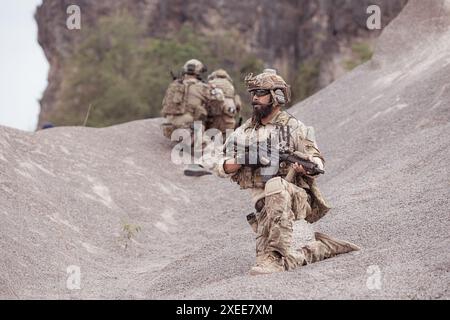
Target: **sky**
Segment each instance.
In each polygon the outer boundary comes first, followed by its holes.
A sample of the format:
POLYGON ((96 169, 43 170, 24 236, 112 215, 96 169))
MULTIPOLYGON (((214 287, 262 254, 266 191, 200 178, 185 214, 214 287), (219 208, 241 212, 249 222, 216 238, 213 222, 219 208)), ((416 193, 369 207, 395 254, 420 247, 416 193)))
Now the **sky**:
POLYGON ((42 0, 10 0, 1 2, 0 13, 0 109, 0 124, 28 131, 35 131, 40 108, 39 101, 47 85, 47 75, 49 66, 42 49, 37 42, 37 26, 34 16, 37 6, 41 4, 42 0))

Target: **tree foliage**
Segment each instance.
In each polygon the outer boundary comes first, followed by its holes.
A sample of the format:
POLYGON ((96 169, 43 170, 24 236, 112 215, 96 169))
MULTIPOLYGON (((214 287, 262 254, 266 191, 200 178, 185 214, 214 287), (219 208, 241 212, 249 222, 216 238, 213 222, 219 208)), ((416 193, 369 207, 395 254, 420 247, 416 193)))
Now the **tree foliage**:
POLYGON ((111 16, 101 18, 95 27, 92 27, 76 49, 73 55, 64 66, 64 74, 53 116, 50 120, 57 125, 82 125, 90 105, 92 106, 87 123, 88 126, 101 127, 134 120, 159 116, 163 97, 166 89, 171 80, 169 71, 178 72, 185 61, 195 58, 204 62, 210 72, 218 68, 225 68, 235 81, 235 85, 239 94, 246 94, 242 76, 249 72, 259 72, 262 68, 262 62, 244 49, 244 43, 239 41, 237 35, 230 31, 219 37, 210 38, 196 34, 189 25, 185 25, 179 31, 161 38, 150 37, 131 15, 123 11, 111 16))

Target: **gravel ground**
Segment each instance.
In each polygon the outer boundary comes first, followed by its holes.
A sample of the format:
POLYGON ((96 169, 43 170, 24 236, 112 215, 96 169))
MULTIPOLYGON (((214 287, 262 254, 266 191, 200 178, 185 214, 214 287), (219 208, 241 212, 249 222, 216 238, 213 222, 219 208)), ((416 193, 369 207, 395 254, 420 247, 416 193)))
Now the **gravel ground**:
MULTIPOLYGON (((372 60, 289 111, 308 125, 315 126, 318 143, 327 160, 327 173, 320 182, 324 194, 334 207, 331 213, 312 227, 336 237, 355 242, 363 248, 360 252, 344 255, 285 273, 250 278, 248 271, 254 261, 254 237, 244 217, 252 210, 248 194, 227 180, 214 177, 190 178, 182 175, 182 167, 170 163, 171 145, 161 137, 159 130, 160 119, 138 121, 103 129, 63 127, 31 133, 0 127, 0 298, 113 299, 330 299, 448 299, 450 256, 449 252, 450 156, 450 1, 438 0, 429 1, 411 0, 403 12, 384 31, 372 60), (68 290, 67 283, 72 279, 67 269, 78 265, 81 273, 80 290, 68 290), (128 234, 122 230, 127 225, 140 226, 140 231, 128 234)), ((296 229, 299 243, 312 233, 311 226, 299 224, 296 229)))

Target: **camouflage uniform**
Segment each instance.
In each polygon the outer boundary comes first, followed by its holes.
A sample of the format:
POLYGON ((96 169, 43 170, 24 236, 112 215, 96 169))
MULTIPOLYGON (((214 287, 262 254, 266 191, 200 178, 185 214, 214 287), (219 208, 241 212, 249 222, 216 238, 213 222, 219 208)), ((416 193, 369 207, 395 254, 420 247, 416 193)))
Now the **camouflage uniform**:
MULTIPOLYGON (((251 274, 261 274, 294 269, 299 266, 318 261, 343 253, 359 249, 355 245, 344 241, 335 240, 321 233, 316 233, 316 241, 302 248, 292 248, 293 221, 304 219, 310 223, 316 222, 328 212, 330 208, 323 198, 318 188, 314 177, 297 174, 288 163, 280 162, 278 171, 272 179, 265 181, 263 173, 264 168, 244 165, 235 173, 227 174, 223 167, 223 162, 237 157, 235 150, 228 149, 214 169, 217 175, 224 177, 229 177, 243 189, 250 189, 255 207, 257 212, 256 216, 249 216, 249 222, 256 234, 256 265, 250 270, 251 274), (293 181, 286 180, 289 173, 293 181)), ((275 134, 280 138, 280 142, 293 151, 299 152, 322 168, 324 161, 310 129, 285 111, 279 111, 274 113, 270 121, 264 125, 251 118, 230 136, 225 145, 230 147, 235 139, 247 141, 266 141, 270 134, 275 134)), ((274 105, 283 105, 289 101, 289 88, 282 78, 272 72, 266 72, 256 77, 251 76, 246 79, 249 90, 260 89, 270 89, 274 105)))
MULTIPOLYGON (((183 68, 183 77, 180 79, 175 79, 169 86, 164 97, 163 104, 162 114, 166 121, 162 125, 163 135, 171 140, 172 133, 177 129, 186 129, 190 131, 191 137, 191 145, 185 147, 191 149, 191 156, 194 156, 194 145, 206 146, 201 133, 194 135, 194 122, 201 121, 204 129, 208 113, 206 108, 209 104, 216 103, 222 104, 224 99, 221 90, 214 90, 207 84, 201 81, 201 74, 207 71, 205 67, 199 60, 193 59, 186 62, 183 68), (198 139, 198 141, 193 140, 198 139)), ((187 165, 184 174, 190 176, 199 176, 212 174, 202 166, 198 164, 191 163, 187 165)))
POLYGON ((193 59, 186 62, 183 68, 183 73, 186 75, 197 76, 195 77, 188 77, 184 76, 180 79, 176 79, 169 87, 163 101, 163 108, 161 112, 166 121, 162 126, 164 136, 170 139, 173 131, 182 128, 192 130, 194 121, 205 121, 207 116, 206 106, 210 97, 209 86, 200 80, 200 76, 206 69, 200 61, 193 59))
POLYGON ((221 89, 224 95, 224 100, 223 104, 208 107, 208 118, 206 126, 206 129, 215 128, 224 133, 229 129, 234 130, 236 126, 236 115, 239 114, 241 107, 241 100, 239 95, 235 94, 235 89, 231 78, 226 71, 222 69, 218 69, 208 76, 208 84, 213 88, 221 89))

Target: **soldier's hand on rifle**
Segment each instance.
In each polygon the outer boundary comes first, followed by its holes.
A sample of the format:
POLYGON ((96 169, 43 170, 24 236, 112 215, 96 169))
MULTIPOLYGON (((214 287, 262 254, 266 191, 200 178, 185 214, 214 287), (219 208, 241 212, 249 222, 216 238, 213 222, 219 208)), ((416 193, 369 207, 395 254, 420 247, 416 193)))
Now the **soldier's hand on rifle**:
POLYGON ((237 160, 235 159, 231 159, 227 161, 226 161, 223 166, 225 173, 228 174, 237 172, 241 167, 241 165, 237 163, 236 164, 237 160))
POLYGON ((306 175, 307 173, 303 166, 297 163, 295 163, 291 166, 294 168, 295 172, 302 175, 306 175))

